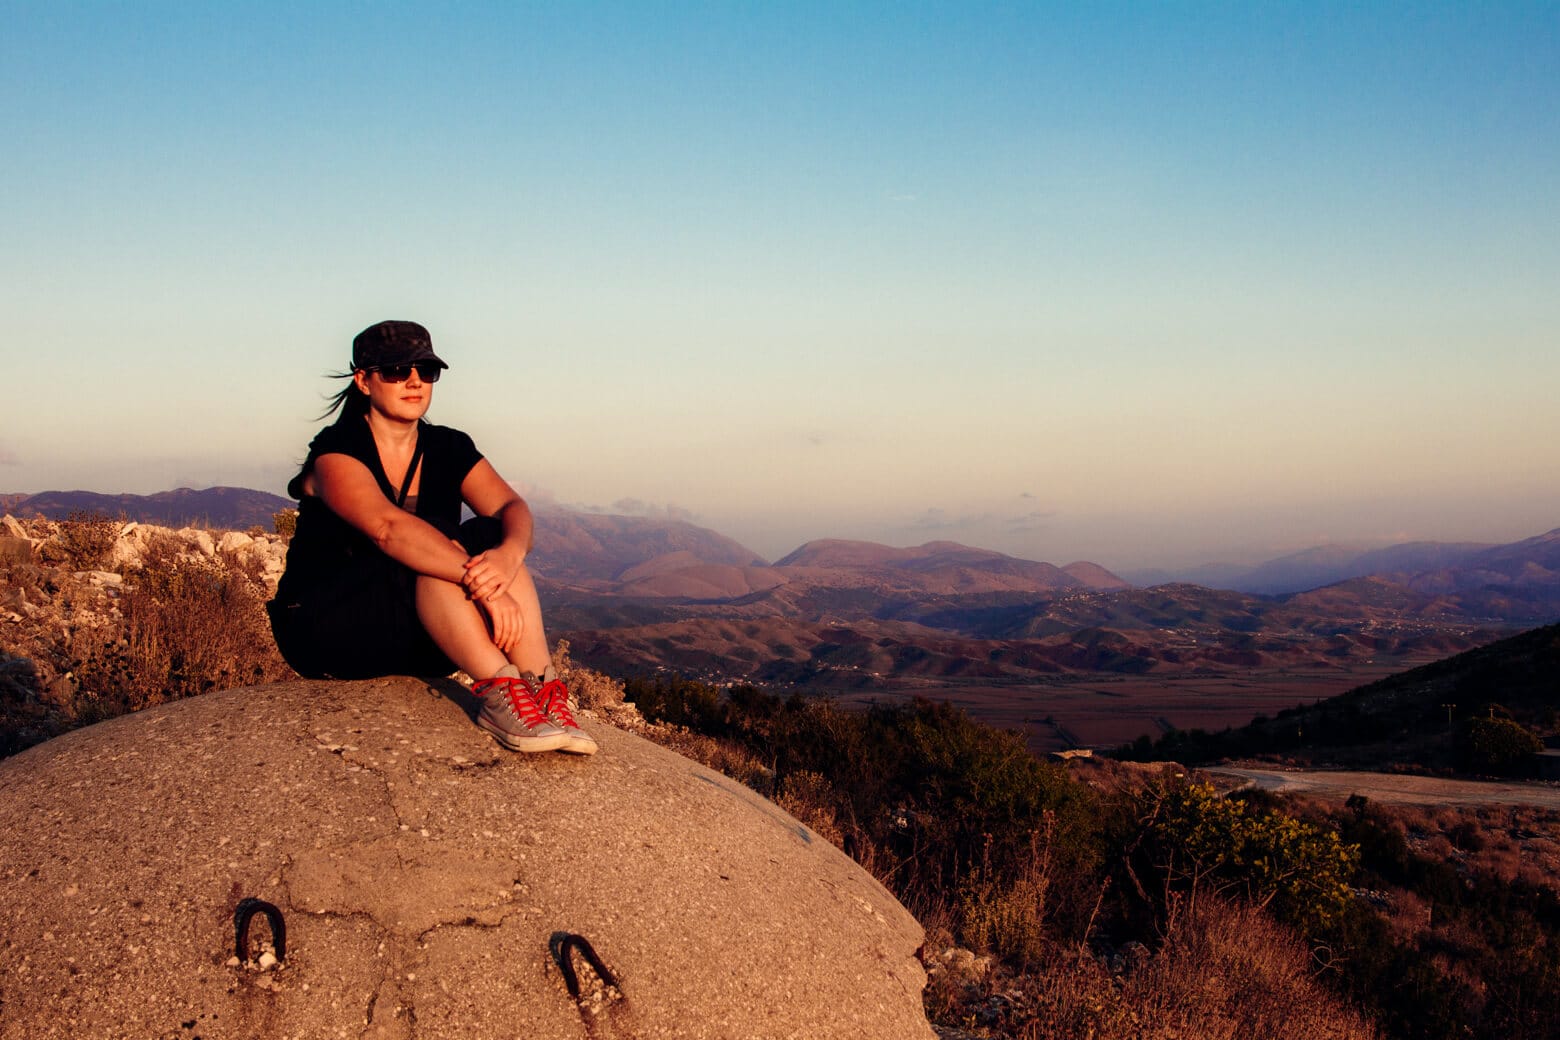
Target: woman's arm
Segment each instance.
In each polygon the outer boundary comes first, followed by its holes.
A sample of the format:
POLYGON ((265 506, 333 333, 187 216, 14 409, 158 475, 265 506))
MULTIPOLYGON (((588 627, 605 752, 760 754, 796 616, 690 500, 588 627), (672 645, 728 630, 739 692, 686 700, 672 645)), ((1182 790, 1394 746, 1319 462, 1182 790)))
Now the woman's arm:
POLYGON ((465 579, 467 554, 433 526, 395 505, 387 499, 366 465, 348 455, 331 453, 317 456, 311 475, 313 488, 331 510, 352 526, 365 534, 387 555, 417 572, 457 583, 465 579))
POLYGON ((472 557, 467 563, 465 585, 471 596, 484 599, 501 595, 514 579, 531 548, 534 523, 528 504, 497 473, 486 459, 482 459, 469 472, 462 484, 462 497, 478 515, 496 517, 501 521, 503 536, 499 546, 472 557))

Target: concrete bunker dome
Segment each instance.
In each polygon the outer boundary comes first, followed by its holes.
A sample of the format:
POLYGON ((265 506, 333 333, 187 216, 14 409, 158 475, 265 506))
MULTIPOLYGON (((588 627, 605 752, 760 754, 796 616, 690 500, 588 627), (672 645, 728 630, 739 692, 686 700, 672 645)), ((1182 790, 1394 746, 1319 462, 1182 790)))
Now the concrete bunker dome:
POLYGON ((462 701, 443 685, 399 678, 351 683, 299 682, 225 691, 80 729, 0 763, 0 1015, 0 1037, 365 1037, 706 1038, 932 1038, 921 1009, 920 926, 867 872, 771 803, 733 781, 633 735, 596 724, 603 751, 595 760, 507 754, 472 725, 462 701), (286 959, 274 973, 232 966, 235 909, 247 897, 274 903, 286 921, 286 959), (566 990, 557 952, 591 985, 583 948, 562 939, 582 938, 620 983, 581 1007, 566 990))

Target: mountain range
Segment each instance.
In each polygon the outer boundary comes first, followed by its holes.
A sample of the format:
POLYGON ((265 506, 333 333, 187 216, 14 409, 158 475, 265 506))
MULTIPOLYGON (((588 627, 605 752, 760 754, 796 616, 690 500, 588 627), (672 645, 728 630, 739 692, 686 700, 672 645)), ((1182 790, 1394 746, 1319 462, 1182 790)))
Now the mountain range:
POLYGON ((1144 586, 1180 582, 1265 595, 1279 595, 1308 590, 1358 577, 1381 574, 1405 575, 1456 567, 1487 550, 1499 547, 1484 543, 1450 543, 1419 541, 1371 549, 1333 544, 1314 547, 1248 567, 1224 563, 1212 563, 1182 570, 1148 569, 1126 572, 1124 576, 1134 584, 1144 586))
MULTIPOLYGON (((1226 669, 1345 668, 1383 656, 1456 652, 1526 626, 1560 620, 1560 530, 1504 546, 1422 542, 1360 552, 1326 547, 1272 561, 1217 589, 1185 581, 1138 587, 1098 564, 1084 561, 1057 566, 945 541, 904 548, 840 539, 810 541, 772 564, 725 535, 684 521, 539 508, 531 566, 548 604, 550 630, 570 638, 581 661, 619 673, 671 668, 715 678, 853 686, 913 678, 1014 680, 1076 672, 1167 673, 1226 669)), ((191 523, 240 528, 266 523, 291 501, 236 487, 143 496, 60 492, 0 497, 0 507, 21 515, 96 512, 176 526, 191 523)))
POLYGON ((241 530, 258 525, 270 529, 276 512, 296 506, 293 501, 267 492, 231 487, 213 487, 204 489, 181 488, 149 495, 107 494, 85 491, 47 491, 35 494, 0 494, 0 512, 22 518, 37 516, 58 520, 68 519, 72 514, 92 514, 172 527, 195 526, 241 530))

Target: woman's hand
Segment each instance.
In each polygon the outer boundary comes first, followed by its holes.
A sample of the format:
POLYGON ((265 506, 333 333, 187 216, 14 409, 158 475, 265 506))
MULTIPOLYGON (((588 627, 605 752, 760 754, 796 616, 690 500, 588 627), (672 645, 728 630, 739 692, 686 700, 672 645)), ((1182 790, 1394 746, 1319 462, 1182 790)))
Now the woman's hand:
POLYGON ((506 544, 501 545, 472 557, 467 561, 462 583, 469 596, 479 601, 484 601, 506 594, 524 560, 524 553, 506 544))
POLYGON ((492 598, 476 599, 477 603, 487 616, 491 627, 494 645, 506 654, 518 646, 523 632, 524 623, 519 603, 505 592, 492 598))

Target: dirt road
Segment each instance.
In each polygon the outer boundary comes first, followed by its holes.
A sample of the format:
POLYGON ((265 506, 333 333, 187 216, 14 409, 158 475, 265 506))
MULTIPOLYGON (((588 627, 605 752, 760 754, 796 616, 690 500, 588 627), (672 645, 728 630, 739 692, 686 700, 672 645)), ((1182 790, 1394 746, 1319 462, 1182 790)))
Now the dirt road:
POLYGON ((1560 786, 1544 783, 1453 780, 1383 773, 1340 771, 1287 771, 1221 767, 1204 770, 1211 773, 1243 779, 1263 789, 1283 793, 1294 793, 1341 801, 1356 793, 1379 802, 1426 805, 1529 805, 1560 810, 1560 786))

